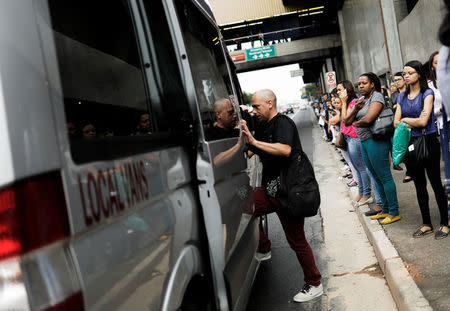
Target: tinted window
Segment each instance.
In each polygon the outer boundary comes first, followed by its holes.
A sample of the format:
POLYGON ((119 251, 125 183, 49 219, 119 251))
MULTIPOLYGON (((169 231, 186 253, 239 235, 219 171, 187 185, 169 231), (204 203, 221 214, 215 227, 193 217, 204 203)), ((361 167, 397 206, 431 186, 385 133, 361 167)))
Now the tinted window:
POLYGON ((222 115, 224 119, 236 118, 236 114, 231 110, 236 109, 235 105, 230 106, 230 102, 225 101, 233 93, 229 76, 222 48, 216 28, 207 19, 190 1, 176 1, 178 15, 183 32, 186 47, 189 61, 193 76, 195 86, 205 134, 208 140, 218 139, 222 135, 220 138, 226 138, 238 135, 238 131, 230 131, 234 127, 228 119, 227 124, 228 128, 227 131, 219 131, 214 135, 208 135, 221 121, 222 115))
POLYGON ((71 0, 67 1, 51 0, 49 4, 59 65, 66 116, 73 161, 80 162, 111 159, 137 153, 159 145, 165 140, 159 135, 154 142, 151 137, 155 132, 155 116, 151 111, 147 87, 136 36, 128 2, 124 0, 102 1, 71 0))
POLYGON ((163 97, 164 103, 162 106, 164 117, 157 120, 159 130, 179 131, 183 132, 190 131, 190 126, 192 122, 187 100, 185 96, 183 85, 180 75, 177 58, 165 13, 161 0, 145 0, 144 3, 151 34, 152 38, 149 41, 150 49, 153 53, 154 59, 152 64, 155 69, 157 84, 163 97))

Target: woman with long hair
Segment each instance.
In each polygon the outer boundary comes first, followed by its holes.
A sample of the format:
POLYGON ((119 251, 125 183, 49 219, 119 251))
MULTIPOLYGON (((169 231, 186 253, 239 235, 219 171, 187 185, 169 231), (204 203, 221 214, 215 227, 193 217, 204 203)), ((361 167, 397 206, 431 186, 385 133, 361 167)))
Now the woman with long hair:
POLYGON ((382 205, 382 211, 370 218, 375 219, 382 219, 380 224, 389 224, 397 221, 401 219, 398 209, 398 202, 396 188, 390 169, 389 154, 390 146, 390 142, 388 138, 384 140, 374 139, 370 127, 378 116, 385 105, 384 98, 381 92, 381 84, 379 79, 374 73, 370 72, 361 75, 358 80, 358 89, 362 97, 356 104, 353 109, 344 120, 344 124, 348 126, 352 124, 356 127, 356 132, 361 142, 361 152, 363 160, 376 182, 376 186, 381 197, 382 205))
POLYGON ((419 160, 410 158, 407 151, 405 158, 405 163, 413 178, 418 202, 422 217, 423 225, 413 233, 413 237, 421 237, 433 232, 429 209, 429 198, 425 174, 425 170, 431 185, 434 192, 440 215, 440 228, 435 234, 435 239, 444 238, 449 234, 447 207, 447 200, 440 176, 440 145, 437 136, 437 129, 433 112, 434 93, 428 86, 427 80, 422 65, 419 61, 410 61, 404 65, 403 73, 407 86, 406 91, 400 94, 398 100, 398 105, 395 116, 394 124, 397 128, 399 122, 405 123, 411 130, 411 140, 410 145, 414 143, 420 137, 424 136, 426 146, 428 150, 429 154, 428 158, 419 160))
MULTIPOLYGON (((354 167, 357 174, 356 176, 358 184, 358 194, 355 200, 357 206, 371 203, 374 201, 371 197, 371 181, 365 164, 362 158, 361 152, 360 141, 357 135, 355 126, 351 125, 347 126, 342 121, 341 132, 343 133, 347 143, 347 149, 350 160, 354 167)), ((353 109, 357 101, 357 99, 352 82, 345 80, 338 84, 337 88, 339 96, 341 100, 341 118, 343 121, 353 109)), ((376 192, 375 188, 373 192, 376 192)))
POLYGON ((434 114, 437 124, 439 133, 443 129, 442 102, 442 96, 438 88, 437 83, 437 77, 436 72, 438 60, 439 52, 435 51, 430 55, 428 63, 427 73, 428 87, 433 90, 434 94, 433 110, 434 114))
MULTIPOLYGON (((330 124, 338 128, 337 136, 342 130, 342 105, 336 89, 336 93, 331 93, 333 102, 331 103, 337 112, 335 116, 330 120, 330 124)), ((347 150, 340 149, 341 154, 345 161, 345 163, 349 166, 351 173, 346 170, 342 177, 349 177, 351 174, 351 180, 347 184, 348 187, 352 187, 358 185, 356 180, 357 176, 357 172, 351 161, 347 150)))

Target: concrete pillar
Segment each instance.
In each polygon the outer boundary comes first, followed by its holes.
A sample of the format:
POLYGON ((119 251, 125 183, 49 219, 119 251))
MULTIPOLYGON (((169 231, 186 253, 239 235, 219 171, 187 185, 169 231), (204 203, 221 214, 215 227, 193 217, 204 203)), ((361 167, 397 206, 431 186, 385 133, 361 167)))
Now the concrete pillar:
POLYGON ((335 67, 337 83, 338 83, 343 80, 345 80, 345 71, 343 62, 342 57, 342 55, 338 55, 340 56, 333 58, 334 65, 335 67))
POLYGON ((399 35, 397 19, 396 15, 395 8, 394 0, 378 0, 380 1, 384 22, 384 27, 386 34, 386 41, 388 53, 388 57, 390 58, 390 62, 391 68, 390 67, 391 74, 402 70, 403 66, 403 62, 399 35))
POLYGON ((323 87, 324 85, 323 90, 323 92, 326 93, 328 92, 327 86, 326 75, 327 70, 326 69, 326 64, 323 64, 322 67, 322 73, 323 87))
POLYGON ((321 88, 324 93, 325 91, 324 80, 323 73, 322 71, 319 76, 319 85, 321 88))
POLYGON ((340 32, 341 36, 343 53, 343 59, 345 71, 345 78, 351 81, 353 80, 352 72, 350 68, 350 56, 348 47, 346 34, 345 32, 344 21, 342 13, 342 9, 338 11, 338 16, 340 32))
POLYGON ((333 71, 333 67, 331 58, 327 58, 326 61, 326 71, 329 72, 333 71))

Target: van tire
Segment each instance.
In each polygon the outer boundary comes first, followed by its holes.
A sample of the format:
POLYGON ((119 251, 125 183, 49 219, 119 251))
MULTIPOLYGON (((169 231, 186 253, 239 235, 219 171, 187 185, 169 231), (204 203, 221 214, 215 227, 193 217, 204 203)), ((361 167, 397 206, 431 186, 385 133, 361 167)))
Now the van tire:
POLYGON ((197 275, 190 282, 185 292, 182 303, 180 307, 177 311, 216 311, 213 287, 211 283, 206 281, 204 276, 197 275))

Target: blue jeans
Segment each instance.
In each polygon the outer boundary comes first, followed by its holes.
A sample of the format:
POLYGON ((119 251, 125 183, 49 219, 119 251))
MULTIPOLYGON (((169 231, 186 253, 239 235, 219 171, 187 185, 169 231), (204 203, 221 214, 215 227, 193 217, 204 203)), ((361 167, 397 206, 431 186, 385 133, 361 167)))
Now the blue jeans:
POLYGON ((382 203, 383 213, 387 213, 393 216, 399 215, 398 208, 398 202, 395 184, 390 170, 389 153, 390 141, 374 140, 371 138, 361 143, 361 152, 364 162, 376 181, 376 187, 379 192, 382 203))
POLYGON ((361 145, 359 138, 355 138, 345 135, 344 134, 347 144, 347 150, 351 161, 354 167, 357 172, 358 190, 359 195, 369 198, 371 194, 371 183, 370 178, 367 172, 366 167, 361 154, 361 149, 360 145, 361 145))
POLYGON ((381 196, 377 188, 376 181, 372 174, 371 173, 367 167, 366 169, 371 181, 373 192, 374 190, 375 202, 376 200, 376 205, 378 205, 382 206, 382 203, 381 196))

